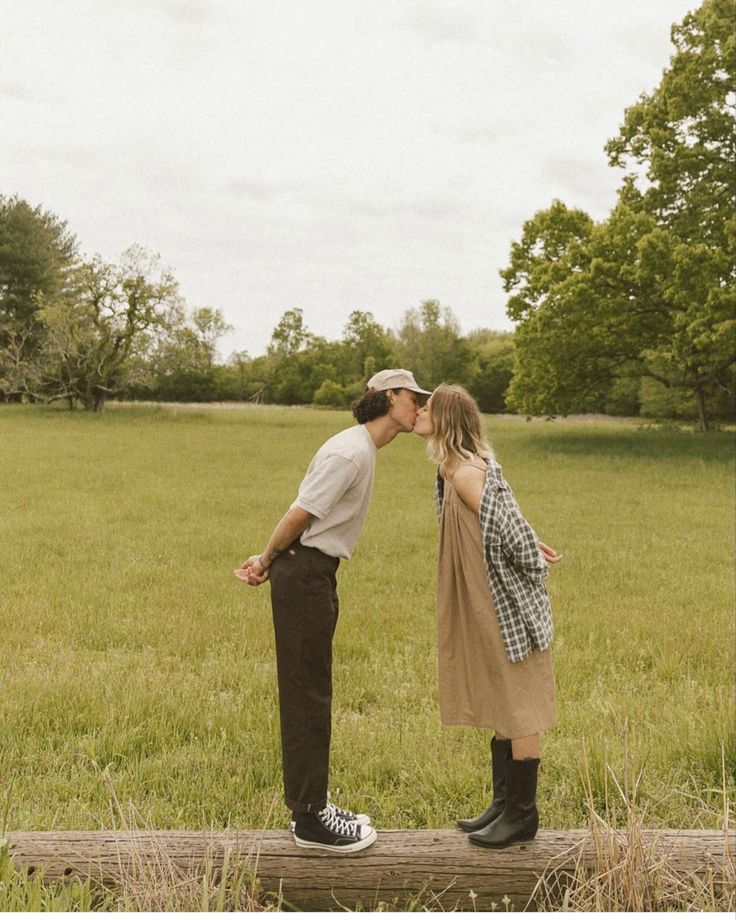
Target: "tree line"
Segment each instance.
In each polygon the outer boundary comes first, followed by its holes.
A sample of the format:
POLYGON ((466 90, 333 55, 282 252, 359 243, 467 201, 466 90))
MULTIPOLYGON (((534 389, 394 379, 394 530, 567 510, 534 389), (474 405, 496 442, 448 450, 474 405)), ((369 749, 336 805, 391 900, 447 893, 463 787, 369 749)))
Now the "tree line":
POLYGON ((487 412, 503 412, 513 366, 513 333, 481 330, 463 338, 453 312, 431 299, 406 312, 397 332, 381 327, 370 312, 355 310, 348 317, 341 341, 331 341, 308 331, 301 308, 287 309, 273 329, 266 354, 253 357, 244 351, 232 353, 225 362, 218 361, 217 342, 231 329, 219 309, 208 307, 188 310, 173 274, 164 268, 158 256, 134 245, 116 262, 82 258, 64 220, 17 197, 0 199, 0 398, 4 401, 64 402, 70 407, 100 412, 108 398, 198 402, 231 400, 346 407, 362 392, 366 379, 383 366, 408 365, 428 387, 450 378, 471 388, 487 412))
POLYGON ((309 331, 300 308, 287 309, 274 328, 265 355, 237 352, 219 361, 216 344, 231 329, 217 308, 187 309, 176 280, 156 255, 134 245, 115 262, 83 257, 65 220, 16 196, 0 196, 0 398, 4 401, 56 401, 98 412, 110 398, 186 401, 239 400, 346 407, 361 391, 368 376, 383 366, 409 366, 427 389, 445 380, 466 385, 484 412, 514 411, 531 415, 588 412, 698 419, 703 431, 716 419, 733 419, 736 384, 735 142, 735 47, 729 0, 708 0, 671 29, 675 51, 658 87, 626 110, 620 133, 605 145, 611 165, 625 172, 611 215, 598 224, 583 211, 556 200, 525 223, 501 273, 516 333, 480 329, 463 336, 453 311, 430 298, 407 310, 394 331, 380 325, 369 311, 355 310, 348 316, 341 339, 332 342, 309 331))

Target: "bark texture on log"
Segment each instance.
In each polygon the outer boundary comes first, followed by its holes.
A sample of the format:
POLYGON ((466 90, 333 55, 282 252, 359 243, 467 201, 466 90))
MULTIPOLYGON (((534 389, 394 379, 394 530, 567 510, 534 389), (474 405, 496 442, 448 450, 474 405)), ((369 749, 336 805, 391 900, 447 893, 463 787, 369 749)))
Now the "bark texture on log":
MULTIPOLYGON (((8 834, 9 853, 16 869, 52 880, 90 877, 112 886, 125 874, 163 873, 192 876, 204 871, 205 864, 221 868, 226 852, 247 862, 265 892, 281 892, 287 903, 305 909, 372 908, 380 902, 402 906, 410 894, 436 895, 438 908, 488 910, 509 898, 515 910, 525 909, 540 876, 549 870, 570 871, 576 864, 591 869, 596 865, 595 844, 586 830, 541 830, 535 840, 497 852, 472 845, 460 830, 380 830, 376 845, 353 855, 336 856, 324 851, 296 848, 289 833, 282 831, 157 831, 21 832, 8 834)), ((727 852, 732 856, 736 847, 734 832, 687 830, 644 831, 643 844, 659 857, 666 855, 673 870, 721 875, 727 852)), ((610 840, 626 846, 625 833, 617 832, 610 840)))

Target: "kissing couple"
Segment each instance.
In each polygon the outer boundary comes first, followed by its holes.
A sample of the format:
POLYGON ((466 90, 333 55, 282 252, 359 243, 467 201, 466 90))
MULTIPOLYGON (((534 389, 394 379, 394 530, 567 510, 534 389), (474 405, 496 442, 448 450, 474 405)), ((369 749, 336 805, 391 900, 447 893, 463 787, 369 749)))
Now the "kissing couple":
POLYGON ((371 846, 378 837, 370 816, 346 810, 330 799, 328 789, 332 688, 332 648, 339 608, 336 575, 341 560, 351 557, 367 516, 375 472, 376 454, 399 434, 413 432, 427 440, 429 457, 438 465, 435 498, 440 528, 438 576, 438 663, 441 723, 490 729, 492 799, 481 815, 456 821, 473 844, 498 849, 534 838, 539 822, 536 798, 541 732, 553 726, 556 716, 554 675, 550 652, 553 622, 545 583, 549 565, 562 557, 540 540, 522 514, 484 433, 483 420, 474 398, 460 386, 441 384, 433 393, 419 387, 408 369, 386 369, 375 374, 351 409, 357 423, 325 441, 312 459, 294 501, 276 526, 262 553, 250 556, 233 574, 246 585, 259 586, 270 580, 276 652, 285 803, 292 812, 291 828, 296 846, 349 854, 371 846))

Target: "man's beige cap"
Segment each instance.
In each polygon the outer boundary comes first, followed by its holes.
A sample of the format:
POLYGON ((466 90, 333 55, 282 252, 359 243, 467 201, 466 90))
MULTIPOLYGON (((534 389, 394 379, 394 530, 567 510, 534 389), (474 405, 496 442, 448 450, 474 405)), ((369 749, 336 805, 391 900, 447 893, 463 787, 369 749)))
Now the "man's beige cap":
POLYGON ((423 389, 418 386, 411 371, 404 369, 386 369, 378 372, 370 378, 367 384, 367 388, 377 391, 384 391, 390 389, 394 389, 405 388, 417 393, 429 396, 432 392, 423 389))

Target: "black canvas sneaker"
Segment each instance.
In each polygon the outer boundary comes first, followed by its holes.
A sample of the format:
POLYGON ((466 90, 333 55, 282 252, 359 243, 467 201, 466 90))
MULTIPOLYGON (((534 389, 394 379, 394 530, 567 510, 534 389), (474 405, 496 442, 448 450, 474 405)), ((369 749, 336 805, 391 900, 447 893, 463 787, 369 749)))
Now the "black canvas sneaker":
MULTIPOLYGON (((331 801, 329 791, 327 797, 327 808, 331 809, 338 817, 344 820, 355 823, 359 825, 371 825, 371 818, 367 814, 361 813, 355 813, 351 811, 340 808, 337 804, 331 801)), ((290 829, 293 833, 295 826, 295 821, 293 815, 290 825, 290 829)))
POLYGON ((368 824, 361 825, 338 816, 332 808, 326 806, 323 810, 316 812, 303 812, 297 813, 293 829, 294 840, 297 846, 323 849, 338 853, 353 853, 371 846, 377 839, 376 831, 368 824))

